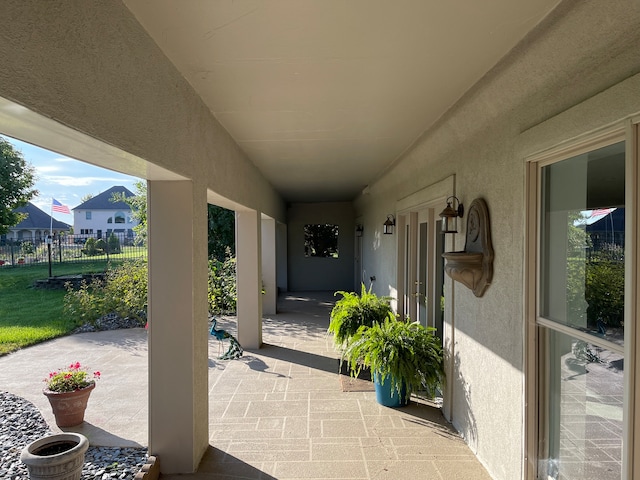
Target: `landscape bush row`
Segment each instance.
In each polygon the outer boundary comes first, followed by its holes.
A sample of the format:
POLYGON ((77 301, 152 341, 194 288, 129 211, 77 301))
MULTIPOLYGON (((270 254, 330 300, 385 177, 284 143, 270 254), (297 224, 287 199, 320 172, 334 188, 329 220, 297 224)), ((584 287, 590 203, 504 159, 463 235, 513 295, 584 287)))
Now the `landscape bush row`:
MULTIPOLYGON (((143 326, 147 321, 148 266, 145 260, 139 259, 124 262, 115 266, 109 266, 103 278, 95 278, 90 281, 82 281, 79 287, 75 288, 71 284, 67 284, 67 291, 64 298, 64 313, 78 325, 93 324, 106 315, 115 314, 122 318, 135 319, 143 326)), ((228 251, 224 261, 210 260, 208 264, 208 302, 210 314, 232 314, 236 312, 236 258, 228 251)))

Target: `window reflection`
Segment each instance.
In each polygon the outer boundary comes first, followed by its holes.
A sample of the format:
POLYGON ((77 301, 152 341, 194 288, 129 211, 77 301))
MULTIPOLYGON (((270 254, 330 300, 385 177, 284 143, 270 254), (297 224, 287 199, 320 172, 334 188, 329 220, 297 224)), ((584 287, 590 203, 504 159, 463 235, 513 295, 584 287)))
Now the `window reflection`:
POLYGON ((540 312, 543 317, 619 344, 623 345, 625 212, 624 203, 624 143, 621 142, 559 162, 542 168, 542 205, 543 221, 541 227, 541 297, 540 312))
POLYGON ((583 480, 587 479, 616 480, 621 479, 623 412, 623 360, 622 355, 558 332, 547 330, 547 347, 549 351, 550 369, 547 384, 549 403, 547 413, 547 452, 541 459, 541 478, 557 480, 583 480))

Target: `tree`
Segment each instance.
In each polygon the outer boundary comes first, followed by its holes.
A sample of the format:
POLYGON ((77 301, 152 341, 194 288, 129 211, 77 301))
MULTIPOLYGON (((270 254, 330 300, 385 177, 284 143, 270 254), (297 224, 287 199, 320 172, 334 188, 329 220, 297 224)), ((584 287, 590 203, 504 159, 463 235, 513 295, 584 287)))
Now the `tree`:
POLYGON ((26 162, 21 152, 17 151, 8 141, 0 136, 0 235, 7 233, 10 227, 14 226, 24 219, 25 215, 13 211, 18 207, 26 205, 38 192, 33 187, 35 180, 35 170, 33 166, 26 162))
MULTIPOLYGON (((235 251, 235 215, 233 211, 214 205, 208 204, 208 253, 209 257, 224 262, 230 255, 233 256, 235 251)), ((145 181, 135 182, 136 194, 130 197, 125 197, 123 193, 114 193, 111 200, 113 202, 122 201, 131 207, 132 211, 132 217, 140 222, 133 229, 136 234, 136 241, 141 242, 146 241, 147 235, 147 186, 145 181)))
POLYGON ((147 185, 145 181, 139 181, 134 184, 137 193, 134 196, 126 197, 123 192, 114 193, 112 196, 111 201, 115 203, 121 201, 129 205, 132 211, 131 215, 133 219, 138 220, 138 224, 132 228, 136 236, 136 242, 140 244, 145 244, 147 237, 147 185))
POLYGON ((230 256, 235 256, 235 215, 233 211, 214 205, 208 204, 208 252, 209 258, 224 262, 230 256))
POLYGON ((81 203, 84 203, 93 198, 94 195, 90 193, 89 193, 85 195, 81 198, 81 203))

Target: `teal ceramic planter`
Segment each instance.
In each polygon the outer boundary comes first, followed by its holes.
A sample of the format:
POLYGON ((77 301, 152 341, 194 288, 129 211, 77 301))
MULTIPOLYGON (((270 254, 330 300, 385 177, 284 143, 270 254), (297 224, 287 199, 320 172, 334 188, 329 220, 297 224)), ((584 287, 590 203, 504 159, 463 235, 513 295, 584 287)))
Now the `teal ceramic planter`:
POLYGON ((409 404, 409 396, 407 392, 406 384, 399 392, 392 387, 392 381, 391 376, 387 376, 382 384, 379 380, 379 376, 375 373, 374 377, 374 381, 376 396, 376 401, 380 404, 384 406, 395 408, 406 406, 409 404))

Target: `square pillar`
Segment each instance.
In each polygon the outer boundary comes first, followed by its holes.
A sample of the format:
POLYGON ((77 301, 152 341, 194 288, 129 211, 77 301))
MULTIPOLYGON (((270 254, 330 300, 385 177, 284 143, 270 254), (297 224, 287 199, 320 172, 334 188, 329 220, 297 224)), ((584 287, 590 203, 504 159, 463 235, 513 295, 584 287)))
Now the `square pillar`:
POLYGON ((238 341, 244 348, 253 349, 259 349, 262 343, 262 305, 261 230, 261 224, 260 213, 254 210, 236 211, 236 241, 237 295, 237 315, 238 341))
POLYGON ((196 189, 192 181, 148 181, 148 189, 149 323, 149 453, 159 456, 162 474, 195 472, 208 445, 208 342, 207 324, 208 318, 207 295, 207 200, 205 186, 196 189))
POLYGON ((276 223, 274 219, 269 218, 265 218, 261 220, 262 227, 261 231, 262 255, 262 280, 265 293, 262 296, 262 306, 263 314, 272 315, 276 314, 277 294, 276 272, 277 266, 276 260, 277 256, 276 247, 276 223))

